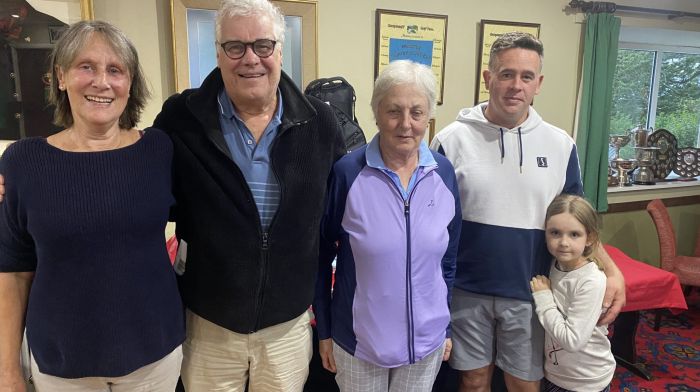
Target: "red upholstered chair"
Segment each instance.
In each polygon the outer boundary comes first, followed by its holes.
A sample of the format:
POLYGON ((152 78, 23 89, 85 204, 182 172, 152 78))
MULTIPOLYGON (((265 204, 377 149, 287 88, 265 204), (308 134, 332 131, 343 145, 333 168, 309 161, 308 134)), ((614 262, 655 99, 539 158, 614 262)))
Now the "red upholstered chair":
MULTIPOLYGON (((659 240, 660 256, 660 264, 661 268, 677 275, 682 286, 693 286, 700 287, 700 250, 700 242, 696 243, 695 256, 685 256, 677 254, 675 232, 670 217, 666 208, 661 200, 655 199, 648 203, 646 210, 651 216, 656 226, 659 240)), ((657 313, 657 319, 655 323, 655 329, 658 330, 659 318, 660 313, 657 313)))
POLYGON ((651 216, 656 226, 659 239, 660 255, 660 264, 662 269, 675 273, 679 278, 681 285, 696 286, 700 287, 700 256, 687 256, 677 255, 676 248, 675 232, 669 215, 665 206, 661 200, 657 199, 651 201, 647 206, 647 211, 651 216))

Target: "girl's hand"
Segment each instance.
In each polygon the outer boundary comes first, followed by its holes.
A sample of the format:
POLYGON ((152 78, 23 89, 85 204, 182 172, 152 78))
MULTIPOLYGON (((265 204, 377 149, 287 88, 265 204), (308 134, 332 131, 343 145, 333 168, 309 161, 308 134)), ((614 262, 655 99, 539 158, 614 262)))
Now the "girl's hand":
POLYGON ((452 350, 452 343, 451 338, 446 338, 445 343, 445 348, 443 356, 443 361, 448 361, 452 350))
POLYGON ((538 275, 534 277, 533 277, 530 282, 530 286, 533 293, 539 291, 546 290, 550 290, 550 282, 548 278, 542 275, 538 275))

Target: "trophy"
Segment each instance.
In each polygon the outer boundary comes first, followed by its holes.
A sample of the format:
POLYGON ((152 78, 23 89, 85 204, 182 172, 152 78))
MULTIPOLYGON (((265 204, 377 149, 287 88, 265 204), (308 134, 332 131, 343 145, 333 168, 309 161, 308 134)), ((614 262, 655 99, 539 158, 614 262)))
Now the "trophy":
POLYGON ((660 147, 651 147, 647 145, 647 140, 654 128, 645 129, 641 124, 629 131, 629 135, 634 142, 635 156, 638 163, 638 170, 634 173, 633 180, 635 184, 646 185, 654 185, 656 181, 653 167, 657 160, 657 155, 660 150, 660 147))
POLYGON ((629 135, 631 136, 631 140, 633 140, 635 147, 647 147, 647 140, 649 135, 653 132, 653 128, 645 129, 642 125, 638 125, 638 126, 628 131, 629 135))
POLYGON ((614 148, 615 150, 614 158, 610 159, 613 160, 619 159, 619 153, 620 149, 628 144, 631 139, 630 135, 609 135, 609 143, 610 147, 614 148))
POLYGON ((609 185, 616 185, 620 187, 627 186, 631 186, 632 182, 630 176, 630 172, 634 170, 637 166, 637 159, 626 159, 618 158, 610 161, 610 165, 612 169, 616 170, 618 176, 613 179, 612 184, 609 178, 609 185))
POLYGON ((636 160, 632 159, 632 160, 623 159, 619 157, 620 148, 630 143, 631 137, 628 133, 624 135, 609 135, 609 146, 614 149, 614 156, 609 160, 608 181, 608 186, 626 186, 631 184, 629 179, 628 172, 636 167, 636 160))
POLYGON ((635 147, 637 161, 639 162, 639 169, 634 175, 634 183, 644 185, 654 185, 656 181, 652 166, 656 161, 657 154, 660 149, 659 147, 635 147))

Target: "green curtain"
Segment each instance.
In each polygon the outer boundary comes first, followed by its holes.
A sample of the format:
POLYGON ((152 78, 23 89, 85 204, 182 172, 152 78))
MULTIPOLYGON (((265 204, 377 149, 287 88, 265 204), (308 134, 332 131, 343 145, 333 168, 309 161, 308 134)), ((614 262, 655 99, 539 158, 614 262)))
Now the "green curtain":
POLYGON ((582 172, 585 196, 599 212, 607 211, 608 136, 609 138, 610 113, 612 101, 612 86, 616 66, 618 43, 620 27, 620 19, 609 13, 587 14, 582 83, 582 89, 578 123, 577 146, 582 172))

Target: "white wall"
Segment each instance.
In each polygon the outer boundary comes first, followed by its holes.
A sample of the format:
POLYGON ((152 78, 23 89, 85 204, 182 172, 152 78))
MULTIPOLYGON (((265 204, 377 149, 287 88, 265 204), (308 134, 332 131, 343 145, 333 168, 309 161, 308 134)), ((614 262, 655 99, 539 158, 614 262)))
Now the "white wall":
MULTIPOLYGON (((479 29, 479 20, 486 19, 536 23, 541 24, 540 37, 545 45, 545 80, 541 94, 535 98, 535 107, 546 120, 570 132, 573 125, 578 81, 583 14, 564 12, 569 0, 493 0, 484 2, 443 0, 354 0, 351 7, 347 0, 318 0, 319 77, 339 75, 344 76, 356 88, 358 120, 369 138, 376 132, 369 104, 374 74, 375 9, 379 8, 448 15, 448 24, 443 105, 436 112, 438 130, 453 120, 460 108, 472 106, 476 81, 479 29)), ((141 57, 141 62, 152 87, 153 97, 143 116, 141 127, 150 125, 165 98, 174 92, 170 0, 94 0, 96 18, 113 22, 123 29, 134 42, 141 57)), ((644 26, 671 29, 700 31, 700 20, 693 18, 682 18, 670 21, 663 17, 653 17, 635 14, 622 14, 623 25, 644 26)), ((649 0, 622 0, 619 4, 700 12, 700 2, 695 0, 670 0, 661 2, 649 0)))
MULTIPOLYGON (((318 0, 319 77, 342 75, 354 85, 358 97, 357 112, 361 124, 369 138, 376 132, 369 107, 374 71, 374 40, 375 10, 379 8, 448 15, 448 31, 446 55, 444 104, 437 109, 437 130, 453 120, 459 108, 473 105, 478 51, 479 21, 485 19, 541 23, 541 38, 545 45, 545 80, 542 92, 535 100, 535 107, 547 121, 570 131, 573 124, 578 81, 583 15, 564 11, 569 0, 498 0, 484 1, 446 0, 318 0)), ((153 89, 153 97, 142 118, 141 127, 149 126, 160 109, 163 100, 174 92, 170 0, 94 0, 96 17, 116 24, 131 37, 138 49, 144 69, 153 89)), ((654 263, 658 256, 655 231, 644 211, 605 215, 604 240, 625 250, 633 257, 654 263)), ((623 25, 677 30, 700 31, 700 19, 687 17, 669 21, 665 17, 620 13, 623 25)), ((700 0, 618 0, 618 4, 650 8, 664 8, 700 13, 700 0)), ((689 233, 695 233, 700 205, 676 207, 674 214, 681 214, 680 228, 689 233)), ((679 248, 688 255, 693 245, 692 234, 680 239, 679 248)), ((173 233, 170 225, 166 235, 173 233)))
POLYGON ((64 23, 69 24, 80 21, 81 12, 79 0, 65 0, 61 1, 49 0, 27 0, 28 3, 36 10, 40 12, 54 17, 64 23))
POLYGON ((545 78, 542 95, 535 98, 535 107, 549 121, 565 129, 571 129, 574 109, 580 29, 573 16, 567 16, 561 10, 562 1, 520 0, 501 0, 477 2, 438 0, 434 1, 414 0, 385 0, 381 1, 359 0, 353 2, 353 7, 346 7, 344 0, 319 0, 319 18, 320 70, 322 76, 338 74, 344 75, 356 88, 358 97, 358 117, 366 133, 375 134, 374 121, 369 108, 374 72, 375 9, 379 8, 448 15, 447 39, 443 105, 439 106, 436 115, 437 130, 441 129, 454 119, 459 109, 474 104, 475 85, 477 80, 477 62, 480 28, 478 22, 482 19, 501 20, 541 24, 540 36, 545 44, 545 78), (343 58, 342 62, 334 60, 343 58))
POLYGON ((143 128, 150 126, 158 113, 164 100, 174 92, 173 60, 172 53, 172 38, 170 16, 170 0, 93 0, 95 18, 113 23, 123 30, 136 46, 139 55, 139 59, 149 84, 152 97, 144 111, 139 126, 143 128))

